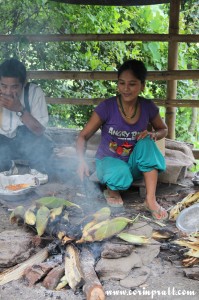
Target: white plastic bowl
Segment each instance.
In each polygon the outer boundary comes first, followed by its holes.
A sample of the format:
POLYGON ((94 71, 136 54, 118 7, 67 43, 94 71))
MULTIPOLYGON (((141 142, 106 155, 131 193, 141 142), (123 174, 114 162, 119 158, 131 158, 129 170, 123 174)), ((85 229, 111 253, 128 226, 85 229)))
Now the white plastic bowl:
POLYGON ((176 221, 176 225, 178 229, 184 232, 188 233, 199 232, 199 203, 196 203, 189 207, 182 210, 178 217, 176 221))

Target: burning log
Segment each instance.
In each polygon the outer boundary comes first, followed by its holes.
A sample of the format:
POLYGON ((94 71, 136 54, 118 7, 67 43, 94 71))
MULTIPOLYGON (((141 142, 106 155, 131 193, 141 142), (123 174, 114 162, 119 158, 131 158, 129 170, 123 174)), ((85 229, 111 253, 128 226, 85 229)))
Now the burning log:
POLYGON ((83 286, 84 282, 84 280, 80 263, 79 257, 79 253, 77 249, 74 245, 70 244, 66 246, 65 261, 65 274, 68 284, 74 291, 79 288, 83 286))
POLYGON ((53 268, 57 266, 55 263, 45 262, 37 264, 38 263, 26 268, 23 275, 29 286, 32 286, 39 281, 45 277, 53 268))
POLYGON ((93 256, 89 250, 85 248, 82 248, 81 255, 81 264, 84 277, 85 280, 85 284, 83 286, 83 291, 85 295, 87 300, 104 300, 105 298, 105 294, 103 290, 103 288, 100 282, 94 269, 95 260, 93 256))

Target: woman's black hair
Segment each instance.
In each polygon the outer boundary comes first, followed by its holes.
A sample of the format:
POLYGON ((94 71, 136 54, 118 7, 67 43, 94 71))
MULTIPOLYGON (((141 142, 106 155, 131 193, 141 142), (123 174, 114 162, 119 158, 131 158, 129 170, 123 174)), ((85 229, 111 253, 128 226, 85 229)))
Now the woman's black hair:
POLYGON ((5 60, 0 66, 0 78, 3 77, 19 78, 20 84, 21 82, 23 86, 24 85, 26 80, 27 72, 26 74, 26 69, 23 63, 18 60, 14 58, 10 58, 12 59, 5 60))
POLYGON ((130 59, 132 60, 128 60, 123 63, 118 70, 118 78, 119 78, 121 74, 125 71, 129 70, 133 73, 135 77, 141 81, 141 83, 145 83, 146 78, 147 74, 147 70, 143 62, 135 59, 130 59))

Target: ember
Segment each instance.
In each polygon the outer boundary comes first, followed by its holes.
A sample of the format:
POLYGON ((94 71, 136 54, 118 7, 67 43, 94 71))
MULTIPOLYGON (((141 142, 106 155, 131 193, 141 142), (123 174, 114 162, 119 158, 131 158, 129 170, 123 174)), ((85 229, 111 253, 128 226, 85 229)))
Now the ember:
POLYGON ((13 184, 6 186, 5 189, 13 191, 15 191, 23 189, 30 187, 30 184, 13 184))

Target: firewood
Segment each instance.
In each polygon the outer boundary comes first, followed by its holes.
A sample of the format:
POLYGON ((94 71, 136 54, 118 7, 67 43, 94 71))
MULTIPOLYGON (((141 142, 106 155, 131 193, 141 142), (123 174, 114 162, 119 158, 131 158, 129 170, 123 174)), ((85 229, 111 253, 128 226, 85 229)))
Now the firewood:
POLYGON ((26 268, 23 275, 24 279, 26 280, 29 286, 32 286, 46 276, 51 270, 57 266, 58 265, 54 262, 42 262, 44 263, 35 264, 32 266, 26 268))
POLYGON ((66 246, 65 261, 65 274, 68 284, 74 291, 78 288, 79 288, 84 285, 84 280, 80 264, 79 257, 79 252, 75 246, 71 244, 70 244, 66 246))
POLYGON ((56 288, 61 278, 63 277, 64 273, 65 270, 63 265, 59 266, 56 267, 51 270, 47 275, 43 281, 43 286, 48 289, 50 289, 52 290, 56 288))
POLYGON ((83 291, 86 297, 86 300, 104 300, 105 298, 105 294, 103 290, 103 288, 98 278, 94 268, 95 260, 91 252, 86 248, 82 248, 81 255, 81 264, 84 277, 85 281, 85 283, 83 287, 83 291))
POLYGON ((38 264, 42 262, 46 259, 47 259, 49 251, 50 251, 54 248, 52 247, 56 247, 56 244, 50 244, 49 246, 44 248, 27 260, 19 265, 17 265, 5 271, 0 274, 0 286, 5 284, 14 280, 17 280, 22 277, 26 268, 31 266, 35 264, 38 264))
POLYGON ((21 264, 9 269, 4 272, 0 274, 0 285, 3 285, 11 281, 16 280, 17 280, 22 277, 26 268, 39 263, 45 260, 48 256, 48 251, 45 247, 45 249, 43 249, 26 261, 21 264))

